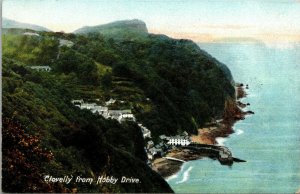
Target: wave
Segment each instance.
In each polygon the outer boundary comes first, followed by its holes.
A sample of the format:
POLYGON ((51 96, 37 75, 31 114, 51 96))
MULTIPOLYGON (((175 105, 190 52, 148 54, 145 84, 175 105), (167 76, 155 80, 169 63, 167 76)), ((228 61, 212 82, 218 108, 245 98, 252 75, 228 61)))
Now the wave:
POLYGON ((173 179, 176 179, 178 177, 178 173, 175 174, 170 176, 165 179, 167 182, 173 179))
POLYGON ((171 180, 178 178, 178 175, 181 173, 178 173, 182 171, 187 163, 185 163, 187 162, 183 163, 182 167, 181 165, 179 172, 178 172, 177 172, 174 174, 165 178, 166 181, 169 182, 171 180))
POLYGON ((223 137, 217 137, 216 140, 217 144, 221 146, 224 146, 224 142, 228 140, 227 139, 223 137))
POLYGON ((189 175, 190 171, 194 168, 191 166, 183 173, 183 177, 181 181, 177 181, 176 184, 179 184, 187 181, 189 177, 189 175))
POLYGON ((244 133, 244 131, 240 129, 237 129, 236 134, 236 135, 240 135, 244 133))

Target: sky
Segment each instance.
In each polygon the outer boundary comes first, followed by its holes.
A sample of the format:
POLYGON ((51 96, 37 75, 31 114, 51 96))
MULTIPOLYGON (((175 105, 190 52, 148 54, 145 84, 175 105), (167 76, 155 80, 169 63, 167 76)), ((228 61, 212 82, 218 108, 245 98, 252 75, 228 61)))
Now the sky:
POLYGON ((108 23, 118 20, 137 19, 144 20, 150 33, 165 34, 174 38, 184 38, 191 39, 197 42, 208 42, 230 38, 252 38, 267 42, 291 42, 300 41, 300 0, 3 0, 2 9, 2 16, 11 19, 22 22, 40 25, 52 30, 57 31, 71 32, 83 26, 90 26, 108 23))

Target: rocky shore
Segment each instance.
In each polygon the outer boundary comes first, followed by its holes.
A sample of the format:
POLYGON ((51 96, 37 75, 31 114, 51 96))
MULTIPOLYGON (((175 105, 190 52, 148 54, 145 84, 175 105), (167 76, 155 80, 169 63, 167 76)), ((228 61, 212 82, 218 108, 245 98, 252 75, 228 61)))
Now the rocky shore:
MULTIPOLYGON (((208 124, 206 127, 198 129, 198 134, 191 136, 192 142, 203 144, 210 144, 212 145, 217 144, 216 137, 227 137, 234 132, 232 127, 236 121, 245 119, 245 115, 250 114, 255 114, 251 111, 241 111, 244 107, 251 105, 242 103, 239 99, 246 97, 247 94, 244 88, 248 89, 248 84, 246 87, 242 84, 236 84, 236 99, 228 99, 225 104, 225 109, 224 114, 222 119, 213 123, 208 124)), ((183 162, 170 160, 163 158, 157 158, 152 163, 152 169, 159 173, 162 177, 166 178, 174 174, 180 170, 182 163, 183 162)), ((204 153, 200 153, 194 152, 187 149, 177 148, 172 150, 167 153, 166 157, 170 157, 180 159, 186 161, 195 160, 200 159, 208 156, 204 153)))

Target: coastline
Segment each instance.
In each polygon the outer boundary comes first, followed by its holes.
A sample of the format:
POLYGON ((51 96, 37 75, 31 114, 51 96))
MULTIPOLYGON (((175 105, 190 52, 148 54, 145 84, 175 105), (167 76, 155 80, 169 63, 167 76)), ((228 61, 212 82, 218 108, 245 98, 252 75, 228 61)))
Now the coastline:
MULTIPOLYGON (((235 86, 236 90, 236 99, 230 99, 225 102, 225 109, 224 114, 222 119, 213 123, 208 124, 205 127, 198 129, 198 135, 192 135, 191 138, 192 142, 203 144, 217 145, 218 143, 216 139, 219 137, 227 137, 231 134, 234 133, 233 126, 237 121, 245 119, 245 115, 250 114, 255 114, 251 111, 243 111, 242 109, 251 104, 243 104, 239 99, 243 98, 247 96, 245 89, 249 89, 247 84, 246 87, 242 84, 238 84, 235 86)), ((180 171, 183 162, 169 160, 165 158, 156 158, 152 163, 152 169, 165 178, 169 177, 180 171)), ((171 150, 166 154, 166 157, 171 157, 186 161, 197 160, 208 156, 203 153, 197 153, 187 149, 179 148, 175 149, 171 150)))

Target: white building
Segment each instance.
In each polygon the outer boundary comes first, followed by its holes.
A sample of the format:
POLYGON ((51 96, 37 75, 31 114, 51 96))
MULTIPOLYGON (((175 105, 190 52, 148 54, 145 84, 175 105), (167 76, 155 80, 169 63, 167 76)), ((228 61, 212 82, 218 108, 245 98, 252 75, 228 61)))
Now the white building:
POLYGON ((83 102, 84 103, 83 99, 79 99, 81 100, 72 100, 71 103, 74 104, 80 104, 80 106, 83 102))
POLYGON ((170 137, 170 139, 167 143, 167 144, 172 145, 177 145, 186 146, 190 144, 192 142, 188 139, 180 136, 173 136, 175 137, 170 137))
POLYGON ((153 155, 151 153, 147 153, 147 156, 149 160, 153 160, 153 155))
POLYGON ((60 46, 65 46, 69 47, 69 48, 73 46, 75 44, 73 42, 65 39, 59 39, 59 46, 62 47, 60 46))
POLYGON ((93 109, 96 105, 96 103, 82 103, 80 107, 82 109, 86 109, 90 110, 93 109))
POLYGON ((31 69, 39 71, 44 71, 49 72, 53 69, 49 66, 30 66, 31 69))
POLYGON ((108 110, 108 113, 109 117, 110 117, 114 119, 119 119, 120 116, 124 114, 131 114, 131 110, 130 109, 128 110, 108 110))
POLYGON ((184 136, 188 136, 188 134, 185 130, 182 134, 184 136))
POLYGON ((108 117, 114 119, 120 119, 118 118, 122 115, 122 111, 120 110, 108 110, 108 117))
POLYGON ((91 112, 100 114, 101 115, 106 118, 108 117, 108 107, 106 107, 95 105, 91 110, 91 112))
POLYGON ((140 127, 143 134, 144 139, 145 138, 147 137, 151 138, 151 131, 140 123, 138 123, 139 128, 140 127))
POLYGON ((164 135, 160 135, 159 138, 162 140, 169 141, 170 139, 171 138, 167 136, 163 134, 164 135))
MULTIPOLYGON (((82 99, 78 100, 73 100, 70 102, 81 109, 87 109, 91 111, 92 113, 97 114, 95 113, 102 115, 105 119, 109 118, 118 120, 120 123, 124 121, 131 121, 136 122, 136 119, 134 115, 132 114, 130 109, 122 110, 109 110, 107 106, 100 106, 95 103, 83 103, 85 102, 82 99)), ((147 129, 144 126, 144 136, 152 137, 151 136, 151 132, 147 129)), ((116 101, 112 99, 110 99, 110 100, 106 102, 106 104, 113 103, 116 101)), ((141 127, 142 125, 140 124, 139 126, 141 127)))
POLYGON ((147 138, 151 138, 151 131, 147 128, 143 126, 140 126, 141 129, 143 134, 143 137, 145 138, 149 137, 147 138))
POLYGON ((24 32, 23 35, 32 36, 41 36, 37 33, 29 32, 24 32))
POLYGON ((105 102, 105 103, 107 106, 115 103, 117 101, 114 99, 110 98, 110 100, 105 102))
POLYGON ((118 118, 118 120, 120 123, 127 120, 128 121, 134 121, 135 123, 136 120, 133 114, 131 113, 122 113, 118 118))
POLYGON ((148 149, 154 146, 154 142, 150 140, 150 141, 147 142, 147 147, 148 149))
POLYGON ((163 153, 162 149, 153 147, 148 150, 148 154, 147 154, 149 159, 150 159, 152 155, 152 159, 156 156, 162 157, 160 156, 164 155, 164 151, 163 153), (150 158, 149 156, 150 154, 150 158))

